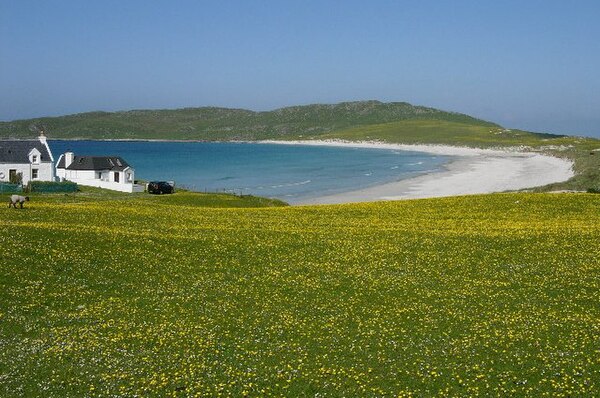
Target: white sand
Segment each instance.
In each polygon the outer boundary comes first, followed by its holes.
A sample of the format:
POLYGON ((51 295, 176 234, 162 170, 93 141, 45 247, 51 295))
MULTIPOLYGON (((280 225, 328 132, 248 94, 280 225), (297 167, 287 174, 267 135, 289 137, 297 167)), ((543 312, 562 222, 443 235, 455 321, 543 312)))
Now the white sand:
POLYGON ((443 155, 456 156, 455 160, 446 165, 446 170, 359 190, 307 200, 302 204, 325 204, 437 197, 498 192, 524 189, 569 180, 574 174, 571 161, 533 152, 524 152, 521 147, 510 150, 482 149, 437 145, 410 145, 373 142, 350 142, 334 140, 316 141, 260 141, 266 143, 292 145, 310 145, 372 148, 415 151, 443 155))

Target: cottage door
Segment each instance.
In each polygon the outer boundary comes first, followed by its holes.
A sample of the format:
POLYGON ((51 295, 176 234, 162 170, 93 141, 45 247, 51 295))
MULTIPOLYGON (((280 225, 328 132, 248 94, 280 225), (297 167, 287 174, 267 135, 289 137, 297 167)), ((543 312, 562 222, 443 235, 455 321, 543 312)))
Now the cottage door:
POLYGON ((114 172, 114 182, 117 182, 118 184, 119 180, 119 174, 118 172, 114 172))

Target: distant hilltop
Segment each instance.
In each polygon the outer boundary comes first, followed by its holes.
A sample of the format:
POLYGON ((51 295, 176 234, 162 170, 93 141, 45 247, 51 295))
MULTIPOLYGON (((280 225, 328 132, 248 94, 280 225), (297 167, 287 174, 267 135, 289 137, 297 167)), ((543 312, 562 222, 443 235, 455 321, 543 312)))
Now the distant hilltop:
POLYGON ((130 138, 167 138, 208 140, 219 139, 243 139, 254 140, 258 139, 291 137, 296 138, 300 135, 319 135, 353 127, 415 119, 428 119, 497 127, 497 125, 465 115, 421 106, 415 106, 405 102, 356 101, 333 104, 317 104, 287 107, 269 111, 258 112, 249 110, 212 107, 155 110, 137 110, 113 112, 92 112, 56 117, 47 117, 7 122, 0 122, 0 136, 12 136, 19 137, 32 134, 32 126, 44 125, 49 135, 54 138, 102 138, 107 139, 130 138))
MULTIPOLYGON (((517 144, 530 133, 507 130, 496 124, 466 115, 402 102, 358 101, 333 104, 317 104, 287 107, 269 111, 258 112, 249 110, 212 107, 190 108, 167 110, 137 110, 113 112, 92 112, 56 117, 48 117, 6 122, 0 122, 0 137, 11 137, 18 138, 31 136, 36 129, 43 128, 51 139, 148 139, 226 141, 232 140, 293 139, 320 139, 381 140, 407 143, 426 142, 476 144, 485 145, 505 140, 507 145, 517 144)), ((556 135, 543 135, 550 138, 556 135)))

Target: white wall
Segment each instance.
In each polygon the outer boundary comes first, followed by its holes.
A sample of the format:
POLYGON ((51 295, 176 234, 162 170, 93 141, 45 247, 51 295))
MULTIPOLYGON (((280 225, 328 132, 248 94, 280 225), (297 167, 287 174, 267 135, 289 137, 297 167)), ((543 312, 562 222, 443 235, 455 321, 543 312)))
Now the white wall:
POLYGON ((132 193, 133 192, 139 192, 135 188, 134 184, 131 183, 125 184, 99 180, 83 179, 70 178, 71 179, 66 179, 83 186, 89 186, 124 192, 132 193))
POLYGON ((98 171, 90 170, 75 170, 57 169, 57 174, 61 180, 66 180, 74 182, 81 185, 96 187, 130 193, 143 191, 143 187, 140 188, 133 184, 134 170, 129 168, 124 171, 118 172, 119 176, 119 181, 118 183, 114 181, 114 173, 116 172, 106 170, 101 172, 101 178, 98 178, 98 171), (126 173, 128 172, 132 174, 131 182, 126 182, 126 173))
POLYGON ((0 178, 0 181, 5 182, 9 182, 10 175, 8 170, 14 169, 18 173, 22 173, 23 179, 23 184, 26 185, 31 179, 31 169, 38 169, 38 178, 34 181, 54 181, 54 168, 52 162, 42 162, 37 164, 18 164, 0 163, 0 172, 4 174, 4 178, 0 178))

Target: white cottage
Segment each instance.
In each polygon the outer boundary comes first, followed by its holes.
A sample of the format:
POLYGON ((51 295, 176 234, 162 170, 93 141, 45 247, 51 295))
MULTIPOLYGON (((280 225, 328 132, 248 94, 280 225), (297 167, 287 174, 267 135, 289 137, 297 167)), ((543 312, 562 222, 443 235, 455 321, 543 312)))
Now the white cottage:
POLYGON ((68 180, 81 185, 97 187, 124 192, 136 192, 143 191, 143 187, 134 184, 134 170, 123 158, 116 156, 77 156, 72 152, 66 152, 60 156, 57 162, 56 174, 60 181, 68 180))
POLYGON ((32 181, 55 181, 54 159, 47 142, 46 138, 42 132, 37 140, 0 140, 0 182, 7 182, 14 181, 20 173, 22 179, 22 184, 25 185, 32 181))

